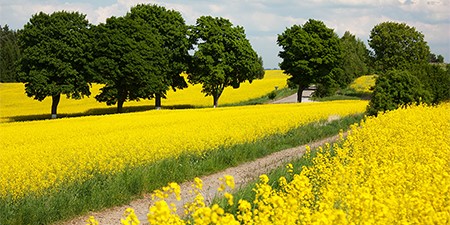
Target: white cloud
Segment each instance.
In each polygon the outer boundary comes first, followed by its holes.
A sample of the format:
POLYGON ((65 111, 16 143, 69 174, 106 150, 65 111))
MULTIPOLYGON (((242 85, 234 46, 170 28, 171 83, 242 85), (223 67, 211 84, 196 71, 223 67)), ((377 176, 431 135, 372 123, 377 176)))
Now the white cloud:
POLYGON ((197 0, 193 1, 177 0, 162 1, 158 0, 117 0, 104 3, 102 1, 77 3, 77 0, 68 1, 62 0, 48 0, 44 1, 30 0, 0 0, 0 10, 1 22, 9 24, 13 29, 21 28, 28 21, 32 14, 42 11, 49 13, 59 10, 79 11, 86 14, 90 22, 96 24, 100 22, 105 22, 106 18, 113 16, 122 16, 134 5, 142 3, 158 4, 178 11, 182 14, 188 24, 194 24, 197 18, 203 15, 228 18, 235 25, 243 26, 248 37, 259 54, 264 57, 265 65, 269 67, 276 67, 280 60, 277 56, 279 48, 276 44, 276 36, 294 24, 303 24, 307 19, 311 18, 324 21, 327 26, 334 29, 340 35, 348 30, 364 41, 368 40, 370 31, 375 25, 385 21, 403 22, 415 27, 424 34, 433 52, 444 55, 446 61, 450 61, 450 16, 448 12, 450 5, 450 0, 305 0, 301 1, 287 0, 217 0, 213 1, 205 0, 197 0))

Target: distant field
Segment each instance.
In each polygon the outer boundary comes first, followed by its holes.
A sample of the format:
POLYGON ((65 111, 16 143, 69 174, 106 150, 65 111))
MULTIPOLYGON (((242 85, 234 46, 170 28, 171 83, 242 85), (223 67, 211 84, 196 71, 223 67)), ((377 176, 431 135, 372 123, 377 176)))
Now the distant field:
MULTIPOLYGON (((46 115, 50 115, 51 98, 46 98, 44 101, 40 102, 26 96, 23 83, 0 83, 0 122, 7 122, 16 117, 20 117, 46 115)), ((251 99, 260 97, 274 90, 276 85, 280 89, 286 86, 286 82, 287 76, 280 70, 267 70, 264 79, 253 81, 251 85, 247 82, 242 84, 240 88, 234 89, 230 87, 225 89, 219 100, 219 106, 222 104, 235 103, 251 99)), ((115 108, 115 106, 108 106, 104 103, 98 103, 93 96, 97 95, 102 85, 94 84, 91 90, 92 96, 79 100, 67 99, 63 96, 58 108, 58 114, 78 114, 82 115, 95 114, 104 111, 114 111, 110 108, 115 108)), ((190 86, 186 89, 174 92, 170 90, 167 95, 167 99, 162 100, 162 106, 207 106, 212 105, 213 100, 211 96, 206 97, 201 91, 201 85, 190 86)), ((154 100, 142 100, 138 102, 134 101, 124 103, 125 111, 129 107, 147 107, 150 109, 154 104, 154 100)))
POLYGON ((373 91, 369 89, 374 86, 375 86, 375 82, 378 75, 365 75, 357 78, 350 84, 350 88, 354 90, 355 92, 360 93, 370 93, 373 91))

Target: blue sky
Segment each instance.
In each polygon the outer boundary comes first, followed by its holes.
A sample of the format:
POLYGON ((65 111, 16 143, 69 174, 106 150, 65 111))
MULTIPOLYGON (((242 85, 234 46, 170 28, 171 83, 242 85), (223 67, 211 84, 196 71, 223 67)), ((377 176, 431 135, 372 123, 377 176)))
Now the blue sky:
POLYGON ((391 21, 405 23, 423 33, 433 53, 443 55, 446 62, 450 62, 450 0, 300 0, 296 1, 292 0, 198 0, 193 1, 183 0, 162 1, 150 0, 74 0, 70 1, 64 0, 0 0, 0 25, 7 24, 13 29, 20 29, 26 24, 32 15, 41 11, 48 13, 61 10, 76 11, 86 14, 89 21, 94 24, 105 22, 106 18, 113 16, 122 16, 133 6, 140 3, 149 3, 161 5, 181 12, 187 24, 194 24, 196 19, 203 15, 208 15, 227 18, 235 25, 239 25, 245 28, 247 36, 253 47, 263 58, 265 68, 276 68, 281 60, 278 56, 279 48, 276 43, 277 35, 282 33, 286 28, 296 24, 302 25, 310 18, 323 21, 327 26, 333 29, 340 36, 348 30, 362 40, 367 43, 371 29, 380 22, 391 21))

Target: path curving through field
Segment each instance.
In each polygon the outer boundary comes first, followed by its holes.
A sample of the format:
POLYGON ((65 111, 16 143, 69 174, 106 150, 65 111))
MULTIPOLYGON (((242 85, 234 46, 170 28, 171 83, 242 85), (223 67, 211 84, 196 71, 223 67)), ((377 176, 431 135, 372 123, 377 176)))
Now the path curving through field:
MULTIPOLYGON (((200 177, 203 181, 203 189, 202 193, 205 198, 205 203, 210 203, 217 193, 217 189, 219 186, 219 179, 225 175, 230 175, 234 177, 237 189, 238 188, 248 183, 256 180, 262 174, 268 173, 275 168, 282 166, 303 156, 306 150, 305 148, 308 144, 312 149, 323 145, 326 143, 336 142, 339 138, 339 134, 331 137, 327 138, 304 145, 276 152, 262 158, 233 167, 220 172, 202 177, 200 177)), ((62 223, 60 222, 56 224, 69 225, 85 225, 89 216, 94 216, 97 221, 103 225, 107 225, 120 224, 120 220, 123 216, 123 214, 127 208, 133 208, 136 214, 143 225, 149 224, 147 221, 147 214, 149 210, 149 206, 153 203, 149 193, 142 198, 125 205, 112 208, 97 212, 93 212, 62 223)), ((177 201, 172 197, 166 200, 169 203, 175 203, 177 207, 177 213, 183 216, 183 204, 193 201, 194 195, 189 193, 189 190, 193 190, 192 186, 193 182, 191 181, 180 184, 181 190, 181 201, 177 201)))

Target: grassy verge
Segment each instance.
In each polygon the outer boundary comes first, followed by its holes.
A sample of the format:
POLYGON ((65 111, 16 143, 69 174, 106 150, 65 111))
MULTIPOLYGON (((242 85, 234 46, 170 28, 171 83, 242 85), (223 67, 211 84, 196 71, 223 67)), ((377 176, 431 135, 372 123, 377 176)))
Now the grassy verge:
POLYGON ((94 178, 85 182, 66 185, 63 189, 53 190, 42 196, 29 196, 20 200, 0 199, 0 224, 48 224, 66 219, 92 211, 123 204, 140 197, 142 193, 146 193, 164 186, 169 182, 180 182, 191 180, 195 177, 213 173, 238 164, 256 159, 280 150, 304 144, 337 134, 341 129, 345 130, 352 124, 361 120, 364 117, 360 114, 342 118, 338 120, 319 126, 314 123, 293 129, 285 134, 278 134, 270 136, 252 143, 246 143, 210 151, 202 155, 185 154, 175 158, 163 160, 150 165, 127 169, 122 172, 110 176, 97 174, 94 178))
POLYGON ((224 104, 218 106, 235 106, 254 105, 268 103, 268 102, 280 99, 291 95, 297 92, 297 90, 288 88, 282 88, 284 89, 275 90, 265 95, 258 98, 251 99, 244 101, 236 103, 224 104))

